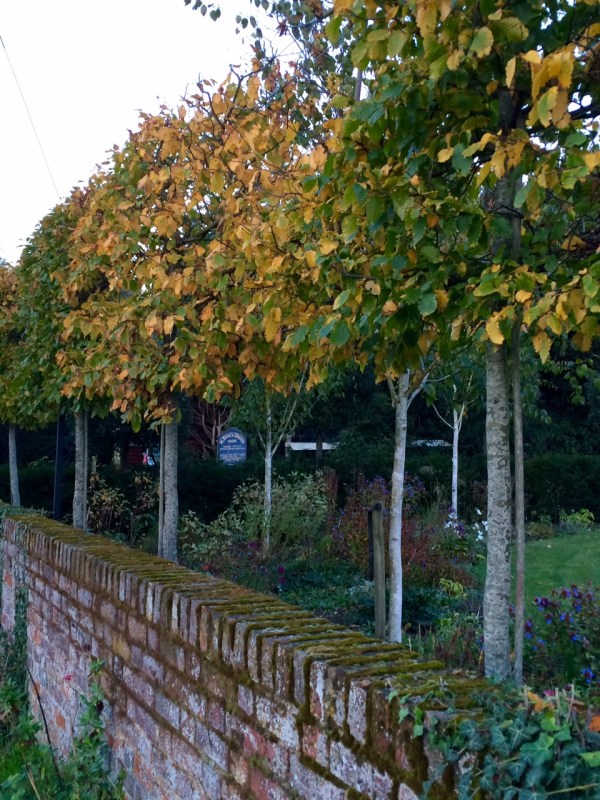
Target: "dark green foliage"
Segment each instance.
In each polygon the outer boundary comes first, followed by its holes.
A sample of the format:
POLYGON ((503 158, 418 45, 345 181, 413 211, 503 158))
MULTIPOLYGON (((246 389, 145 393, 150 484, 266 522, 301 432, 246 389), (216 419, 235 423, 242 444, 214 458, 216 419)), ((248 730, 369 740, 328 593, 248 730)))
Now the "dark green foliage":
MULTIPOLYGON (((53 504, 54 470, 54 463, 45 458, 19 469, 19 476, 21 501, 24 506, 39 508, 51 513, 53 504)), ((62 486, 62 504, 61 513, 62 517, 71 512, 71 501, 73 492, 74 468, 70 465, 64 467, 62 486)), ((6 498, 10 497, 8 465, 0 465, 0 498, 6 498)))
MULTIPOLYGON (((402 698, 400 714, 414 718, 413 736, 427 734, 429 746, 439 750, 443 766, 461 763, 458 770, 457 795, 460 800, 478 797, 488 800, 546 800, 554 796, 570 800, 598 800, 600 796, 600 734, 590 729, 589 718, 574 695, 557 692, 545 698, 502 687, 477 693, 469 699, 479 711, 466 715, 457 710, 457 697, 443 688, 413 704, 410 698, 402 698), (423 707, 448 709, 454 718, 449 722, 436 722, 434 716, 423 715, 423 707)), ((426 784, 423 798, 435 797, 427 791, 433 786, 431 781, 426 784)))
POLYGON ((525 464, 525 481, 527 504, 526 503, 528 517, 547 515, 555 522, 559 522, 561 509, 569 513, 584 508, 592 512, 595 518, 600 519, 600 495, 597 490, 600 483, 600 456, 548 454, 528 460, 525 464))

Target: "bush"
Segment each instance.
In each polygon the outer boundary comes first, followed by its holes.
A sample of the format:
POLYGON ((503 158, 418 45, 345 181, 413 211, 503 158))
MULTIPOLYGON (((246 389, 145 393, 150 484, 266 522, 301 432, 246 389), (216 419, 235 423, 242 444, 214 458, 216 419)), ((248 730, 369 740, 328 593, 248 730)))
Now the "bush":
POLYGON ((526 622, 526 654, 529 679, 537 684, 560 686, 574 684, 593 695, 600 696, 600 601, 598 589, 594 590, 590 585, 583 587, 573 585, 552 590, 550 597, 536 597, 535 602, 538 612, 535 618, 526 622))
POLYGON ((99 474, 91 474, 88 493, 88 525, 91 530, 97 533, 109 535, 126 542, 132 546, 139 544, 142 539, 155 533, 157 525, 158 487, 152 472, 128 472, 129 480, 128 491, 129 499, 120 488, 111 487, 99 474))
MULTIPOLYGON (((207 524, 194 512, 189 512, 181 518, 179 540, 184 561, 192 566, 207 569, 239 579, 239 571, 251 565, 258 567, 260 560, 260 544, 264 515, 264 485, 256 480, 250 480, 236 489, 230 507, 212 522, 207 524)), ((332 540, 324 534, 329 509, 327 483, 322 473, 312 475, 292 474, 284 478, 276 475, 272 489, 271 558, 279 561, 289 559, 311 559, 315 554, 329 552, 332 540)))

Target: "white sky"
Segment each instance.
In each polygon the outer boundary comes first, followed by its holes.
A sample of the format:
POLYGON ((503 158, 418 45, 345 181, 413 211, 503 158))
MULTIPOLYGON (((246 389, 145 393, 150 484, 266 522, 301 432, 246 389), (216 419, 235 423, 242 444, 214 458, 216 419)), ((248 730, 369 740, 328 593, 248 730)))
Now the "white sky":
MULTIPOLYGON (((162 102, 174 107, 187 88, 192 93, 198 76, 224 80, 231 64, 247 61, 248 45, 235 32, 235 12, 253 13, 249 0, 221 0, 222 18, 215 23, 179 0, 2 0, 0 7, 0 33, 26 99, 61 198, 65 197, 76 183, 84 183, 114 144, 124 144, 129 130, 137 127, 138 111, 156 112, 162 102)), ((0 46, 0 255, 15 264, 26 238, 32 233, 36 225, 58 200, 5 54, 0 46)))

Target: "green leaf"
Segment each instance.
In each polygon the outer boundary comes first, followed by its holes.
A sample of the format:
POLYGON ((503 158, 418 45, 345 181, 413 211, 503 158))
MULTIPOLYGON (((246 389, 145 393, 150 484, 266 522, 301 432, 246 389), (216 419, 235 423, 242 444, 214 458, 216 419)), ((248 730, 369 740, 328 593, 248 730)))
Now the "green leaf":
POLYGON ((342 232, 347 241, 351 240, 355 235, 359 229, 359 225, 357 217, 353 215, 349 215, 343 218, 342 225, 342 232))
POLYGON ((342 14, 337 16, 333 16, 328 22, 325 28, 326 35, 333 44, 337 44, 339 38, 341 27, 343 20, 342 14))
POLYGON ((546 733, 541 733, 537 740, 523 745, 519 751, 522 756, 528 757, 537 765, 542 764, 552 757, 553 753, 552 747, 554 743, 554 737, 550 736, 546 733))
POLYGON ((371 224, 376 222, 380 219, 384 206, 383 201, 380 197, 376 196, 370 199, 367 203, 366 208, 367 221, 371 224))
POLYGON ((406 34, 401 30, 396 30, 391 35, 388 42, 388 56, 393 57, 400 54, 407 40, 406 34))
POLYGON ((600 768, 600 751, 592 751, 594 752, 583 753, 581 757, 589 767, 594 768, 600 768))
POLYGON ((494 39, 492 32, 489 28, 485 26, 477 30, 470 45, 469 52, 474 53, 481 58, 490 54, 494 39))
POLYGON ((421 299, 418 306, 420 312, 422 316, 427 316, 435 312, 437 308, 437 299, 435 294, 431 293, 423 295, 421 299))
POLYGON ((335 299, 333 305, 333 310, 337 310, 345 304, 350 295, 351 291, 348 289, 341 292, 335 299))
POLYGON ((329 338, 332 343, 337 346, 343 346, 350 339, 350 331, 345 321, 341 320, 334 327, 329 338))
POLYGON ((366 41, 359 41, 353 48, 351 54, 351 59, 354 66, 361 68, 366 67, 368 60, 368 45, 366 41))
POLYGON ((595 298, 598 293, 599 287, 597 280, 590 274, 586 274, 583 278, 583 285, 584 291, 587 296, 591 298, 595 298))
POLYGON ((530 33, 527 28, 517 17, 508 17, 498 20, 489 21, 488 24, 493 33, 495 38, 499 38, 499 34, 505 38, 508 42, 517 42, 524 41, 530 33))
POLYGON ((289 338, 290 344, 294 346, 299 344, 305 340, 307 334, 307 330, 306 326, 299 326, 293 333, 289 338))

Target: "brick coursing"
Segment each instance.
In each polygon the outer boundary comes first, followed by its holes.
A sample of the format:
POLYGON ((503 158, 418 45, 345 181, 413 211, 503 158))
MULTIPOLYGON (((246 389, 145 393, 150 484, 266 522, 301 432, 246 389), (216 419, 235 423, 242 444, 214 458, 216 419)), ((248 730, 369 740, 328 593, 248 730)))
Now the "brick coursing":
MULTIPOLYGON (((4 520, 2 626, 9 630, 13 627, 17 586, 24 584, 28 591, 28 663, 43 703, 53 742, 63 753, 67 753, 92 658, 106 662, 103 681, 108 703, 107 729, 114 766, 124 769, 127 800, 417 800, 429 761, 421 740, 412 740, 406 724, 398 724, 397 701, 389 698, 392 687, 402 694, 417 694, 423 682, 443 676, 438 662, 423 664, 406 647, 384 643, 331 624, 274 599, 131 549, 99 536, 87 535, 47 519, 15 518, 4 520)), ((446 774, 437 787, 439 799, 453 797, 452 776, 446 774)))

